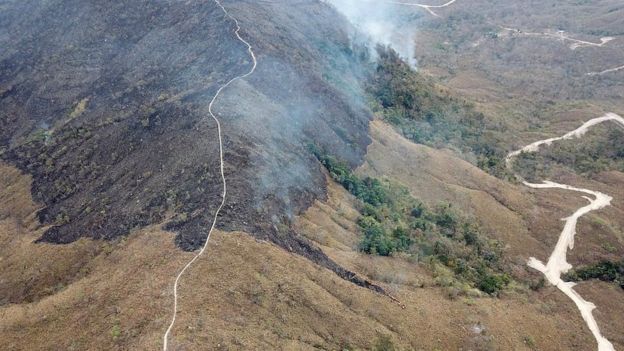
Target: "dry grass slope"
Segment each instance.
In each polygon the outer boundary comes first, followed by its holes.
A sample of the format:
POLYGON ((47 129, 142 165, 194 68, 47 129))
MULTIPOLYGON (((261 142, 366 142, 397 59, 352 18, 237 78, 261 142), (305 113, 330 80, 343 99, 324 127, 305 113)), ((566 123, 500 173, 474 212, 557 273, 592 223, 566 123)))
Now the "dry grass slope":
MULTIPOLYGON (((380 335, 389 335, 399 348, 407 350, 494 349, 525 349, 528 338, 541 350, 589 350, 593 341, 566 301, 547 289, 538 296, 508 296, 498 299, 449 300, 442 289, 430 286, 431 279, 426 270, 397 258, 369 258, 353 252, 355 216, 352 199, 336 185, 330 185, 329 201, 318 202, 301 218, 302 232, 318 241, 333 259, 383 285, 390 286, 407 308, 403 309, 389 299, 339 279, 335 274, 272 244, 257 240, 248 234, 217 232, 205 258, 188 273, 181 285, 182 300, 179 323, 174 331, 173 346, 178 350, 259 350, 270 349, 287 350, 338 349, 346 347, 356 350, 370 350, 380 335)), ((57 269, 59 277, 76 265, 83 267, 71 282, 37 301, 5 304, 0 307, 0 338, 9 350, 155 350, 159 348, 171 301, 170 286, 175 271, 189 257, 174 247, 171 234, 154 227, 136 232, 124 240, 108 244, 86 240, 63 246, 31 243, 39 231, 31 213, 37 206, 29 200, 29 178, 9 167, 0 168, 2 187, 12 189, 1 194, 2 229, 0 235, 10 255, 2 255, 2 283, 15 288, 27 284, 18 277, 37 277, 36 272, 47 262, 57 269), (84 252, 93 253, 85 260, 84 252)))

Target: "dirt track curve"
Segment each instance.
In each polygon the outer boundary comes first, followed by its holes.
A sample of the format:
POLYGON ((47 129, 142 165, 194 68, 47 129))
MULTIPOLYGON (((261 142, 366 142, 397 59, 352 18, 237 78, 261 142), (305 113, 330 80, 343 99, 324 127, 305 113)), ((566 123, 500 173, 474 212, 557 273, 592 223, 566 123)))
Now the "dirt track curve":
MULTIPOLYGON (((600 192, 547 181, 540 183, 532 183, 522 180, 524 185, 534 189, 562 189, 581 193, 593 196, 593 198, 585 195, 582 197, 588 200, 589 204, 580 208, 569 217, 564 218, 565 224, 554 250, 546 264, 533 257, 529 258, 528 265, 542 273, 549 282, 560 290, 574 302, 595 338, 598 345, 598 351, 615 351, 614 346, 602 335, 593 314, 593 310, 597 307, 591 302, 586 300, 573 289, 576 284, 572 282, 564 282, 560 276, 568 271, 573 267, 566 261, 567 251, 573 249, 577 223, 581 217, 593 211, 599 210, 610 205, 612 200, 610 196, 600 192)), ((568 133, 561 137, 551 138, 535 142, 509 154, 506 159, 507 167, 511 169, 514 158, 523 153, 533 153, 539 151, 540 146, 547 146, 557 141, 578 138, 582 137, 591 127, 611 120, 624 126, 624 118, 614 113, 607 113, 606 115, 590 120, 575 130, 568 133)))

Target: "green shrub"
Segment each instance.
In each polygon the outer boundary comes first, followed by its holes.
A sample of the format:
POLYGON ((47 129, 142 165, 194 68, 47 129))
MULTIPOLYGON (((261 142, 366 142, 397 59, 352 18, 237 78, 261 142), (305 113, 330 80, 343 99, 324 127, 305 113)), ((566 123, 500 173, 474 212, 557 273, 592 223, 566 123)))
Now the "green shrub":
POLYGON ((111 336, 113 340, 116 340, 120 338, 121 334, 121 328, 119 324, 117 323, 113 325, 113 326, 111 329, 111 336))
POLYGON ((374 348, 374 351, 395 351, 396 349, 394 345, 390 336, 384 335, 380 336, 379 336, 374 348))
POLYGON ((418 203, 418 205, 412 209, 411 213, 410 213, 412 217, 419 218, 423 216, 425 212, 425 207, 422 203, 418 203))
POLYGON ((393 240, 396 244, 396 250, 406 252, 410 247, 412 245, 413 241, 406 229, 402 227, 398 227, 393 230, 392 235, 393 240))
POLYGON ((363 217, 359 219, 358 223, 363 232, 364 236, 360 243, 360 249, 365 252, 372 254, 377 254, 383 256, 389 256, 396 248, 393 242, 379 222, 371 217, 363 217))
POLYGON ((504 287, 508 285, 510 281, 510 277, 506 274, 492 274, 485 273, 481 277, 478 283, 478 288, 482 291, 491 295, 497 295, 504 287))
POLYGON ((624 289, 624 260, 620 261, 620 262, 604 261, 597 263, 597 264, 581 267, 571 271, 564 275, 563 279, 567 281, 584 281, 593 279, 597 279, 608 282, 614 282, 624 289))
POLYGON ((434 220, 436 224, 443 230, 446 235, 450 236, 454 236, 459 220, 457 215, 451 208, 451 204, 445 203, 441 203, 436 207, 435 211, 434 220))

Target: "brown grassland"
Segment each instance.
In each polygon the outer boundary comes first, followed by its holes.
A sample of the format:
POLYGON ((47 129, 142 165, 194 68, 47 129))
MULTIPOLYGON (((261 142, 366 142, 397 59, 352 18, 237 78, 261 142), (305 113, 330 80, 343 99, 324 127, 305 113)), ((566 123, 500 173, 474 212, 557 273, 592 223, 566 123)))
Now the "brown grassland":
MULTIPOLYGON (((172 342, 175 350, 313 350, 372 350, 382 336, 389 336, 399 350, 589 350, 595 342, 573 305, 551 286, 536 292, 521 286, 510 289, 499 298, 449 296, 449 290, 439 286, 430 270, 400 257, 373 257, 356 252, 358 237, 355 221, 358 215, 352 196, 331 181, 327 201, 318 201, 295 222, 299 232, 316 243, 336 262, 387 289, 405 305, 405 310, 390 299, 344 281, 335 274, 285 250, 244 233, 216 232, 204 257, 182 278, 180 308, 172 342)), ((153 226, 111 243, 83 239, 68 245, 32 244, 42 230, 32 213, 39 207, 30 200, 30 178, 3 164, 0 170, 0 239, 3 243, 0 263, 2 296, 11 297, 0 308, 0 337, 9 350, 103 350, 158 349, 172 307, 171 285, 176 272, 191 255, 174 248, 173 235, 153 226)), ((532 204, 539 196, 489 176, 446 151, 411 144, 382 122, 376 121, 370 126, 374 142, 369 148, 367 160, 358 172, 373 175, 379 173, 397 179, 425 201, 449 200, 482 220, 484 227, 508 244, 507 254, 519 262, 534 254, 544 260, 549 245, 557 238, 559 219, 577 204, 568 200, 569 208, 558 208, 559 201, 571 196, 554 192, 532 204)), ((584 282, 579 289, 598 304, 597 317, 605 333, 620 348, 624 341, 616 328, 623 323, 624 293, 610 284, 584 282)), ((590 219, 580 227, 581 234, 590 228, 599 236, 578 237, 578 257, 590 256, 587 246, 600 246, 601 240, 614 240, 612 235, 590 219)), ((621 181, 621 174, 602 174, 605 183, 621 181)), ((621 212, 614 207, 608 217, 621 212)), ((617 239, 612 245, 622 250, 617 239)))

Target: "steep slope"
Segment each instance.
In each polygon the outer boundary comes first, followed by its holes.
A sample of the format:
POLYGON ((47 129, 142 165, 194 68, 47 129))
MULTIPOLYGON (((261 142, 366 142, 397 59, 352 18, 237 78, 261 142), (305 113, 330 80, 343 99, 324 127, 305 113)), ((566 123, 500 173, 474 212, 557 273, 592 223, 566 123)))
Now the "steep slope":
MULTIPOLYGON (((296 230, 318 245, 335 262, 387 289, 405 305, 405 310, 389 299, 340 280, 331 272, 267 242, 255 240, 247 234, 216 232, 205 259, 200 261, 182 282, 180 310, 171 345, 176 349, 332 349, 345 348, 357 350, 371 349, 386 334, 399 349, 496 349, 591 350, 595 342, 572 304, 549 287, 536 292, 521 289, 504 294, 500 299, 463 297, 449 299, 450 292, 438 285, 426 266, 396 257, 373 257, 356 252, 359 238, 356 221, 358 216, 353 197, 338 185, 330 181, 327 201, 318 201, 296 221, 296 230)), ((37 205, 27 201, 29 185, 28 178, 5 166, 2 189, 13 189, 2 194, 3 238, 7 252, 27 252, 42 259, 34 264, 32 256, 4 256, 2 272, 13 266, 15 276, 4 276, 4 292, 19 284, 21 279, 52 273, 58 279, 71 274, 71 267, 86 265, 76 282, 64 284, 49 282, 55 293, 36 302, 2 307, 0 330, 10 349, 20 350, 60 346, 69 349, 157 349, 168 320, 171 297, 170 283, 179 268, 190 256, 173 247, 169 234, 154 227, 135 232, 126 239, 110 244, 82 240, 66 246, 60 253, 55 245, 31 243, 38 233, 30 230, 37 205), (87 251, 96 257, 85 263, 82 253, 87 251), (78 334, 73 330, 77 322, 84 326, 78 334), (47 262, 57 262, 51 268, 47 262)), ((548 257, 547 244, 537 245, 530 235, 553 234, 551 240, 556 240, 559 214, 552 215, 547 231, 543 227, 529 233, 520 225, 509 225, 505 232, 504 223, 523 222, 527 212, 534 213, 536 208, 525 205, 532 195, 514 186, 502 183, 449 153, 411 144, 385 124, 375 121, 371 126, 372 143, 368 150, 367 163, 358 171, 374 175, 379 172, 399 180, 420 197, 432 203, 446 199, 474 212, 494 233, 509 241, 508 252, 521 257, 521 266, 529 255, 542 252, 541 257, 548 257), (479 205, 488 203, 493 209, 488 217, 479 205), (490 198, 497 198, 509 208, 495 202, 490 198), (410 166, 408 172, 397 165, 410 166)), ((611 285, 581 284, 580 291, 598 304, 597 317, 603 331, 617 346, 623 344, 617 326, 621 324, 621 291, 611 285), (609 293, 603 296, 591 296, 597 287, 609 293)), ((46 280, 38 278, 30 288, 35 290, 46 286, 46 280)), ((547 202, 558 203, 560 198, 549 196, 547 202)))
MULTIPOLYGON (((185 350, 224 349, 371 349, 392 343, 399 349, 433 350, 478 349, 590 350, 596 343, 572 304, 552 287, 539 285, 539 274, 525 265, 529 257, 546 260, 561 231, 561 221, 586 201, 554 189, 536 192, 482 172, 469 152, 459 155, 457 144, 441 150, 407 141, 404 132, 372 117, 361 84, 369 75, 369 50, 354 44, 352 30, 341 16, 321 0, 273 1, 234 0, 223 3, 241 23, 241 35, 253 45, 259 64, 254 74, 227 87, 214 106, 223 130, 228 194, 212 244, 179 284, 179 307, 170 348, 185 350), (486 240, 499 239, 514 280, 494 299, 472 288, 461 291, 444 280, 454 273, 399 251, 386 258, 362 253, 361 203, 331 179, 310 151, 310 144, 346 162, 362 179, 367 176, 394 181, 431 207, 445 200, 483 227, 486 240)), ((0 5, 0 64, 0 124, 0 203, 0 337, 8 350, 57 349, 159 349, 170 318, 173 279, 193 255, 186 251, 201 247, 221 199, 220 164, 216 127, 207 106, 222 83, 249 70, 247 48, 233 35, 234 25, 212 1, 103 2, 59 0, 18 2, 11 0, 0 5)), ((608 105, 619 106, 619 90, 610 88, 608 80, 599 79, 596 90, 574 85, 529 105, 524 103, 542 88, 521 89, 531 78, 510 79, 501 60, 485 68, 471 61, 496 56, 497 45, 509 41, 517 52, 532 51, 520 37, 491 38, 483 56, 463 41, 486 37, 491 26, 462 1, 440 11, 448 20, 413 15, 428 27, 418 42, 432 45, 421 58, 427 71, 440 74, 443 82, 478 100, 479 121, 457 104, 460 121, 494 126, 505 148, 549 137, 607 107, 592 104, 592 93, 607 92, 608 105), (470 60, 457 71, 446 41, 452 36, 455 53, 468 52, 470 60), (479 30, 467 37, 456 30, 474 19, 479 30), (567 97, 582 99, 582 104, 547 101, 567 97)), ((623 254, 624 209, 621 171, 598 172, 587 180, 566 169, 555 174, 558 180, 614 195, 613 206, 580 220, 576 248, 568 258, 573 264, 616 259, 623 254)), ((619 349, 623 346, 624 291, 606 283, 582 282, 577 291, 597 303, 596 318, 604 335, 619 349)), ((481 1, 472 5, 506 19, 527 9, 481 1)), ((598 9, 609 33, 616 30, 621 9, 609 0, 600 2, 611 10, 598 9)), ((556 69, 539 76, 552 62, 542 62, 535 81, 554 83, 561 71, 556 69)), ((422 92, 442 95, 459 102, 456 92, 430 83, 422 92)), ((581 32, 592 21, 557 25, 581 32)), ((548 13, 548 4, 531 2, 534 10, 548 13)), ((583 40, 593 40, 602 33, 582 33, 583 40)), ((548 41, 535 55, 561 43, 548 41)), ((599 77, 588 76, 572 81, 579 84, 599 77)), ((576 3, 570 13, 588 8, 576 3)), ((614 46, 605 60, 622 48, 614 46)), ((516 24, 548 22, 540 16, 535 21, 516 24)))
MULTIPOLYGON (((299 350, 334 349, 366 350, 373 348, 386 335, 399 349, 494 349, 587 350, 593 346, 592 336, 581 328, 582 322, 564 300, 547 290, 534 294, 505 296, 500 299, 448 299, 444 290, 433 285, 432 277, 423 268, 397 258, 373 258, 360 255, 348 243, 359 240, 354 232, 333 230, 337 225, 348 227, 354 200, 335 184, 329 184, 329 202, 317 202, 304 216, 321 227, 301 232, 310 236, 324 229, 329 236, 320 243, 333 259, 391 289, 405 305, 405 310, 389 299, 339 279, 330 271, 265 241, 259 241, 245 233, 215 232, 205 260, 201 260, 182 283, 182 302, 171 346, 175 349, 197 350, 214 349, 246 350, 255 349, 299 350), (333 240, 347 243, 336 252, 328 248, 333 240), (336 237, 341 232, 347 237, 336 237)), ((0 334, 6 350, 66 349, 71 350, 148 350, 161 348, 162 334, 168 321, 171 298, 170 284, 179 267, 191 257, 174 246, 169 233, 150 227, 135 232, 127 238, 110 243, 82 239, 62 247, 31 242, 42 232, 32 230, 36 204, 28 200, 29 178, 12 168, 2 165, 0 169, 2 189, 12 190, 0 192, 0 234, 5 252, 30 252, 25 256, 2 253, 1 271, 14 270, 15 276, 3 275, 2 293, 19 284, 20 279, 36 277, 37 272, 55 277, 54 294, 30 303, 0 306, 0 334), (75 267, 80 267, 81 278, 70 284, 57 283, 75 267), (85 262, 84 257, 88 251, 94 257, 85 262)), ((40 288, 47 283, 41 278, 31 280, 31 290, 40 288)), ((612 296, 620 296, 621 292, 613 291, 612 296)))
MULTIPOLYGON (((61 0, 50 2, 7 2, 2 15, 0 40, 4 50, 0 57, 0 123, 8 127, 0 129, 0 156, 33 176, 33 196, 43 205, 37 216, 47 228, 38 241, 67 244, 83 237, 110 240, 149 225, 169 221, 165 228, 177 231, 176 244, 187 251, 201 247, 212 222, 221 190, 216 128, 206 109, 217 88, 246 69, 250 62, 245 47, 233 34, 234 25, 212 1, 182 2, 76 2, 61 0)), ((327 5, 314 1, 300 3, 236 1, 225 4, 240 20, 243 34, 252 44, 260 62, 254 75, 227 88, 213 108, 222 122, 228 197, 218 222, 221 228, 246 230, 329 267, 345 278, 353 276, 333 263, 288 228, 291 217, 325 194, 324 178, 316 161, 308 152, 307 144, 319 144, 355 164, 360 163, 368 143, 367 124, 370 117, 358 85, 363 68, 359 61, 367 55, 351 47, 347 23, 327 5)))

